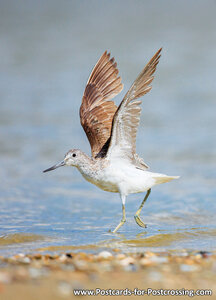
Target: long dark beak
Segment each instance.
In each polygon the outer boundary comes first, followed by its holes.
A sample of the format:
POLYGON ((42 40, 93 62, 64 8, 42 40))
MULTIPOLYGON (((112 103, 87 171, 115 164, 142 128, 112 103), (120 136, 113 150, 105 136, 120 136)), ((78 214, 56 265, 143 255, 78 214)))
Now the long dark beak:
POLYGON ((65 165, 65 163, 66 162, 62 161, 61 162, 43 171, 44 173, 50 171, 54 170, 55 169, 65 165))

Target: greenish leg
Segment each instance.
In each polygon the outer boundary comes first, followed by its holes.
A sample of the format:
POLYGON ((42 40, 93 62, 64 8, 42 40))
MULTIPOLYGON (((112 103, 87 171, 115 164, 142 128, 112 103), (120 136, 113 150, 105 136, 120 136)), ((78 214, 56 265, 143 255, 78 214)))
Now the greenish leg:
POLYGON ((151 191, 151 189, 149 189, 146 194, 144 199, 141 204, 134 217, 137 224, 141 227, 145 228, 147 227, 146 224, 144 224, 140 217, 140 213, 144 205, 144 204, 149 196, 149 195, 151 191))
POLYGON ((113 231, 113 233, 116 233, 122 225, 126 222, 125 211, 125 204, 122 204, 122 215, 123 213, 122 219, 120 223, 118 225, 113 231))

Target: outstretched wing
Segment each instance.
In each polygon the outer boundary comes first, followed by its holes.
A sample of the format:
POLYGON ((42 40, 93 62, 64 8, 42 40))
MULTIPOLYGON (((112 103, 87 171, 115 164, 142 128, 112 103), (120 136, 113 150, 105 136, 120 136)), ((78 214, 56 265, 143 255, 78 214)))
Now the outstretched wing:
POLYGON ((141 101, 137 99, 150 91, 152 87, 150 85, 154 78, 153 74, 159 61, 160 55, 162 48, 157 51, 157 52, 148 63, 140 74, 135 81, 125 96, 118 108, 115 114, 112 127, 110 144, 107 153, 107 158, 114 158, 123 157, 131 161, 139 168, 144 169, 149 168, 140 157, 136 153, 136 139, 137 131, 140 119, 141 109, 141 101))
POLYGON ((117 109, 117 107, 113 101, 108 101, 121 92, 123 88, 123 84, 121 83, 121 79, 118 75, 117 63, 115 62, 114 58, 110 58, 110 54, 106 51, 100 58, 95 66, 92 71, 87 83, 82 100, 82 103, 80 109, 80 118, 81 124, 87 136, 91 146, 92 157, 95 157, 96 155, 106 143, 110 137, 113 117, 117 109))

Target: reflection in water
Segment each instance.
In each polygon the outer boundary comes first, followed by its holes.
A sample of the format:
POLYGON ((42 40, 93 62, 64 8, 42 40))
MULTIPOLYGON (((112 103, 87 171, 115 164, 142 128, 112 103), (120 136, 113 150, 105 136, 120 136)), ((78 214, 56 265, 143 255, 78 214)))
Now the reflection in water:
POLYGON ((12 234, 4 236, 0 236, 0 247, 3 246, 11 245, 15 244, 26 243, 32 243, 38 241, 40 241, 46 239, 42 236, 38 235, 22 234, 18 234, 18 233, 16 234, 12 234))
POLYGON ((209 237, 215 238, 216 234, 216 230, 210 230, 206 231, 198 231, 194 232, 188 231, 171 233, 157 234, 143 238, 143 234, 138 234, 135 239, 124 240, 119 243, 121 243, 128 246, 129 247, 165 247, 169 246, 174 245, 179 241, 191 240, 195 237, 197 237, 201 238, 206 236, 209 237))
MULTIPOLYGON (((183 250, 192 242, 202 240, 206 238, 210 241, 216 237, 216 229, 208 230, 193 229, 189 230, 178 230, 177 232, 169 233, 161 233, 148 236, 148 232, 137 234, 135 238, 129 238, 122 234, 117 234, 117 237, 91 244, 87 243, 84 245, 76 245, 64 244, 64 242, 60 245, 52 245, 59 242, 56 240, 37 235, 14 234, 3 237, 0 237, 0 252, 7 253, 15 253, 21 249, 27 249, 34 252, 37 251, 49 253, 54 252, 67 252, 80 251, 97 252, 103 249, 120 249, 124 252, 139 252, 145 250, 157 251, 172 250, 183 250), (4 247, 9 246, 9 245, 14 247, 8 249, 4 247), (42 246, 36 249, 36 246, 40 245, 42 246)), ((208 247, 208 250, 215 250, 215 247, 208 247)), ((198 246, 197 249, 192 250, 199 250, 198 246)))
MULTIPOLYGON (((216 246, 215 231, 216 189, 215 185, 216 171, 216 122, 215 113, 216 109, 215 72, 216 67, 215 52, 216 48, 215 29, 216 23, 214 2, 209 2, 207 7, 203 1, 182 1, 171 6, 169 1, 158 2, 157 6, 148 1, 123 1, 109 3, 105 1, 97 1, 97 9, 89 2, 85 1, 85 10, 79 1, 69 1, 63 5, 56 1, 30 1, 24 8, 9 1, 0 3, 0 40, 1 44, 0 105, 0 253, 9 255, 13 253, 42 249, 53 251, 68 249, 95 249, 120 247, 126 251, 181 249, 213 250, 216 246), (135 224, 133 217, 144 195, 133 195, 128 197, 126 205, 127 222, 118 236, 107 232, 119 223, 121 202, 117 195, 103 192, 84 181, 75 169, 65 168, 47 176, 41 171, 53 163, 62 160, 64 153, 75 145, 87 153, 89 152, 89 145, 80 125, 78 112, 84 87, 91 68, 105 49, 111 50, 117 61, 126 89, 143 67, 153 52, 163 45, 163 52, 151 93, 143 98, 143 111, 137 141, 137 151, 150 166, 152 171, 164 173, 181 175, 180 179, 167 185, 156 187, 144 207, 142 213, 142 219, 149 225, 144 231, 135 224)), ((123 96, 124 92, 117 99, 117 104, 123 96)))

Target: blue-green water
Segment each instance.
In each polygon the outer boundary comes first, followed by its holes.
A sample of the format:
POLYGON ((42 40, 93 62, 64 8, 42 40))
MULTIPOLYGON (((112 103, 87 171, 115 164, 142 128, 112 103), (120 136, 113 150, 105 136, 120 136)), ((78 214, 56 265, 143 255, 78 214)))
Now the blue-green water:
POLYGON ((61 250, 90 245, 93 251, 106 247, 119 248, 128 251, 182 249, 215 250, 216 246, 216 129, 216 99, 215 76, 216 64, 215 53, 216 49, 215 14, 216 5, 214 1, 183 1, 179 2, 167 1, 125 1, 70 1, 61 3, 57 1, 24 1, 20 2, 10 1, 0 3, 0 186, 0 254, 7 255, 17 252, 37 251, 41 248, 51 251, 61 250), (163 51, 151 92, 143 98, 143 112, 137 140, 137 150, 153 171, 173 175, 180 175, 181 179, 154 188, 142 212, 142 217, 148 228, 143 230, 136 225, 133 216, 145 195, 140 194, 128 196, 126 205, 127 221, 117 236, 107 232, 114 228, 121 219, 121 202, 118 195, 104 192, 86 182, 74 168, 62 168, 43 175, 42 170, 61 160, 68 149, 78 147, 89 154, 91 149, 79 122, 79 108, 86 81, 93 66, 104 50, 109 49, 115 57, 126 89, 116 99, 118 104, 134 79, 154 53, 162 45, 163 51))

